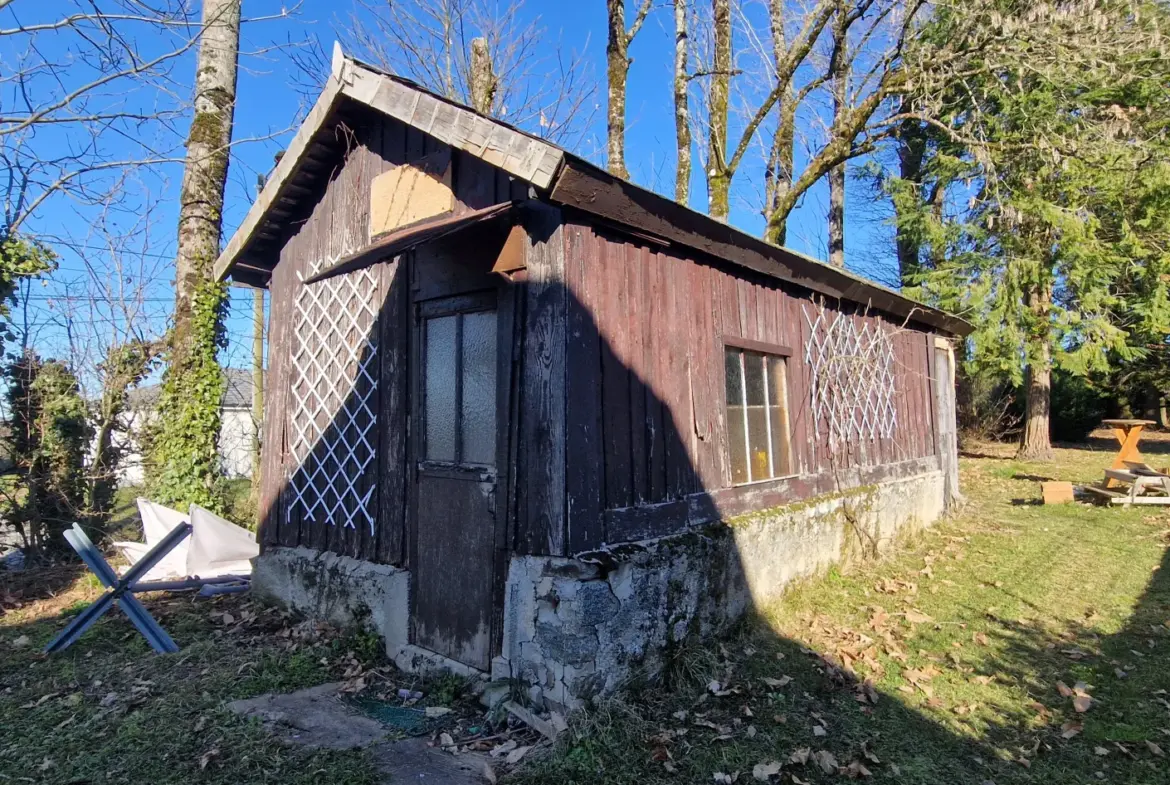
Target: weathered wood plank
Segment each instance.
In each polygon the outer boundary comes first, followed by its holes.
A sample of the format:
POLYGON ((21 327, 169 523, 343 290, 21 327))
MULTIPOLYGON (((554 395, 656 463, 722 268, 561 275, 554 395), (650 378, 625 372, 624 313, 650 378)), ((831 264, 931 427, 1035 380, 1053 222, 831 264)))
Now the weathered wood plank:
POLYGON ((598 290, 602 280, 597 273, 597 243, 590 227, 579 224, 567 224, 564 231, 566 244, 565 273, 569 283, 567 294, 566 407, 566 456, 570 464, 566 473, 568 553, 576 553, 600 546, 606 537, 602 515, 604 505, 604 456, 601 408, 601 339, 596 318, 598 290))
POLYGON ((526 519, 520 522, 519 542, 522 552, 562 556, 566 552, 565 521, 565 395, 566 302, 564 241, 560 209, 534 204, 524 215, 523 224, 530 234, 526 251, 528 282, 524 368, 524 418, 523 437, 526 447, 525 485, 526 519))
POLYGON ((625 270, 625 249, 622 243, 603 233, 598 233, 597 276, 603 287, 603 295, 597 301, 597 318, 601 336, 603 430, 605 450, 605 492, 606 508, 621 508, 631 505, 631 477, 630 373, 624 359, 626 351, 626 334, 629 330, 625 270))
MULTIPOLYGON (((665 439, 668 426, 669 411, 658 392, 668 383, 665 359, 666 330, 649 329, 644 340, 646 379, 647 472, 648 481, 647 502, 659 502, 667 499, 667 476, 665 439)), ((665 279, 662 257, 656 252, 645 247, 642 251, 648 301, 656 317, 647 322, 662 323, 665 298, 665 279)))
POLYGON ((628 346, 625 359, 629 370, 629 412, 631 488, 632 504, 640 504, 649 498, 646 413, 648 387, 646 377, 646 346, 647 335, 651 328, 654 303, 647 301, 645 290, 645 247, 635 243, 626 243, 624 247, 625 255, 625 285, 628 295, 626 306, 628 346))

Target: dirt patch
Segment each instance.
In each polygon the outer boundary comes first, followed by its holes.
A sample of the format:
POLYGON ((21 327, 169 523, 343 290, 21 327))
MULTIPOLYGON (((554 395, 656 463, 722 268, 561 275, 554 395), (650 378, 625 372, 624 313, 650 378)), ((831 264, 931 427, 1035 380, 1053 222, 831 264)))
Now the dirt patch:
POLYGON ((286 743, 311 749, 367 749, 383 782, 425 782, 434 785, 471 785, 485 782, 484 774, 487 757, 471 752, 451 755, 433 746, 424 738, 401 738, 401 732, 359 712, 345 701, 339 691, 342 683, 329 683, 287 694, 270 694, 251 699, 234 701, 227 706, 232 712, 260 720, 268 730, 286 743))

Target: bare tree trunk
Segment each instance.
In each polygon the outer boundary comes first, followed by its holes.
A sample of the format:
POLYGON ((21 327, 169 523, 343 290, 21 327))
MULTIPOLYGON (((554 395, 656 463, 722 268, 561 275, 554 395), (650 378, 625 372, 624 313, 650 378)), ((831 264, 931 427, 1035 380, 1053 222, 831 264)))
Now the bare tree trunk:
MULTIPOLYGON (((923 197, 923 164, 925 156, 925 139, 918 123, 908 122, 904 123, 898 133, 897 148, 899 163, 899 177, 903 182, 911 184, 915 191, 916 201, 920 202, 923 197)), ((906 226, 900 215, 895 228, 897 257, 899 268, 899 279, 903 285, 909 285, 914 275, 919 271, 921 250, 920 238, 906 226)), ((895 211, 899 209, 895 201, 895 211)))
MULTIPOLYGON (((794 162, 796 98, 790 78, 784 86, 779 101, 779 115, 765 173, 765 202, 764 215, 766 223, 765 240, 782 246, 786 240, 786 215, 773 222, 776 206, 791 187, 794 162)), ((784 0, 771 0, 769 9, 770 15, 770 26, 775 62, 783 63, 789 53, 789 45, 785 31, 784 0)))
POLYGON ((264 291, 258 288, 253 291, 253 338, 252 379, 252 417, 254 425, 252 443, 252 483, 253 491, 258 490, 260 481, 261 449, 261 430, 264 420, 264 326, 265 322, 264 291))
POLYGON ((691 172, 691 146, 692 140, 690 124, 688 91, 689 79, 687 68, 689 38, 688 33, 687 6, 686 0, 674 0, 675 38, 674 82, 673 86, 677 153, 675 195, 675 200, 684 205, 688 203, 691 172))
POLYGON ((729 192, 733 171, 728 167, 727 154, 728 115, 731 69, 731 19, 730 0, 712 0, 714 43, 714 54, 708 103, 710 111, 707 167, 708 211, 711 216, 723 220, 727 219, 729 212, 729 192))
POLYGON ((1025 379, 1026 395, 1025 420, 1020 444, 1016 457, 1025 460, 1051 460, 1053 456, 1050 434, 1051 377, 1051 336, 1048 320, 1048 314, 1052 293, 1050 284, 1037 283, 1030 287, 1026 295, 1026 303, 1032 312, 1034 323, 1029 341, 1025 379))
MULTIPOLYGON (((839 3, 833 25, 833 43, 829 66, 829 74, 833 113, 833 129, 840 127, 842 114, 846 109, 848 98, 848 35, 849 23, 848 10, 844 3, 839 3)), ((830 195, 828 221, 829 263, 839 267, 845 266, 844 242, 846 163, 842 162, 830 169, 828 177, 830 195)))
POLYGON ((219 251, 221 236, 223 203, 235 106, 241 7, 241 0, 203 0, 203 31, 196 70, 195 112, 188 137, 186 164, 181 188, 178 245, 176 264, 176 300, 175 323, 176 336, 180 341, 185 333, 192 295, 197 286, 206 280, 219 251))
POLYGON ((490 115, 498 88, 498 81, 494 73, 487 39, 480 37, 472 40, 470 48, 470 88, 472 107, 478 112, 484 115, 490 115))
POLYGON ((610 173, 627 180, 629 176, 625 161, 626 102, 628 72, 632 61, 628 54, 628 49, 650 10, 652 0, 644 0, 631 27, 627 30, 625 22, 625 0, 606 0, 608 21, 607 54, 608 107, 607 112, 607 168, 610 173))

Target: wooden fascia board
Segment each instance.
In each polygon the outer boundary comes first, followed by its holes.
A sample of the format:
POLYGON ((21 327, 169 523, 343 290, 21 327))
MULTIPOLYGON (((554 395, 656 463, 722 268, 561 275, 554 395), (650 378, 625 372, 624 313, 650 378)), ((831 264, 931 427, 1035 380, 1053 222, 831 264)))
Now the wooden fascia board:
POLYGON ((824 296, 853 302, 961 336, 967 336, 974 328, 966 321, 913 301, 893 291, 853 276, 847 272, 788 250, 778 248, 715 219, 615 177, 574 156, 566 156, 561 172, 551 189, 550 199, 554 202, 581 210, 611 222, 627 225, 710 256, 799 286, 824 296))
POLYGON ((435 219, 430 219, 390 232, 363 248, 340 259, 329 267, 304 279, 303 284, 310 284, 339 275, 356 271, 407 251, 423 243, 441 239, 478 224, 503 217, 515 208, 515 202, 504 202, 461 215, 448 215, 435 219))
POLYGON ((504 171, 541 189, 549 188, 558 172, 565 154, 560 148, 512 129, 500 123, 349 61, 345 73, 342 90, 343 95, 360 102, 421 131, 452 147, 466 152, 504 171))
POLYGON ((215 280, 220 281, 227 276, 236 258, 252 238, 268 212, 281 195, 284 186, 299 167, 315 135, 322 128, 342 94, 341 74, 334 72, 330 77, 325 88, 295 135, 292 141, 242 222, 215 263, 213 273, 215 280))

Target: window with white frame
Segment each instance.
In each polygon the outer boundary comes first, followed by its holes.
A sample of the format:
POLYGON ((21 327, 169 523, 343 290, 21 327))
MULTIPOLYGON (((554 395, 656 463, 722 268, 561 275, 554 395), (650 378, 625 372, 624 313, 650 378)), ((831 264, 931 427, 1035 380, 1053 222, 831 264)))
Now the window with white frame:
POLYGON ((728 441, 733 484, 741 484, 791 475, 792 471, 786 376, 786 358, 781 355, 730 346, 725 346, 725 380, 727 404, 728 441))

